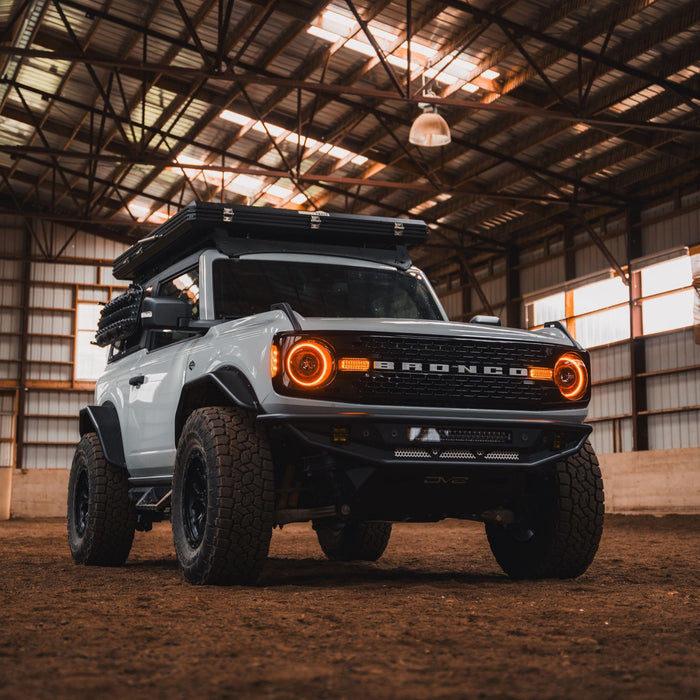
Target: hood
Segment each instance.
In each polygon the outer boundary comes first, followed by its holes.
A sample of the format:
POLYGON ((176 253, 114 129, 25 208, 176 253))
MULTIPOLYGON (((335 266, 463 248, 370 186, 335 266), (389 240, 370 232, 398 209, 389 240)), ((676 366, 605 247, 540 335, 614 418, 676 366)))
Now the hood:
POLYGON ((531 331, 472 323, 464 323, 444 321, 393 319, 337 318, 305 318, 296 314, 303 331, 331 332, 352 331, 359 333, 430 335, 446 337, 527 342, 546 342, 574 348, 571 338, 555 327, 547 328, 531 331))

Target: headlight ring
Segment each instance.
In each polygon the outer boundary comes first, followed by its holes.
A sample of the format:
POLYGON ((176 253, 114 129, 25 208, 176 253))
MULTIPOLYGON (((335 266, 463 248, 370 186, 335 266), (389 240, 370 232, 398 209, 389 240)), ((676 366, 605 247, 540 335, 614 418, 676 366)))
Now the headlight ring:
POLYGON ((308 389, 318 388, 327 383, 332 377, 335 367, 335 362, 331 349, 323 343, 316 340, 303 340, 294 344, 286 354, 285 365, 286 374, 294 383, 303 388, 308 389))
POLYGON ((572 353, 567 353, 559 357, 555 365, 553 376, 555 383, 563 397, 569 400, 578 400, 584 395, 588 388, 589 381, 588 372, 584 361, 579 355, 572 353))

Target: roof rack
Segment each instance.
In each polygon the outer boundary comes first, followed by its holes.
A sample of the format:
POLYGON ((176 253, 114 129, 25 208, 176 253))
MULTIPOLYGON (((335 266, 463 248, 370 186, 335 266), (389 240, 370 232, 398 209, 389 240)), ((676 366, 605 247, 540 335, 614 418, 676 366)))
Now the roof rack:
MULTIPOLYGON (((222 204, 209 202, 193 202, 187 206, 115 259, 113 267, 114 276, 118 279, 139 279, 169 265, 219 239, 223 236, 227 238, 265 240, 286 243, 300 242, 322 244, 333 246, 390 250, 424 243, 428 236, 428 228, 424 221, 344 214, 222 204)), ((253 244, 250 249, 260 249, 253 244)))

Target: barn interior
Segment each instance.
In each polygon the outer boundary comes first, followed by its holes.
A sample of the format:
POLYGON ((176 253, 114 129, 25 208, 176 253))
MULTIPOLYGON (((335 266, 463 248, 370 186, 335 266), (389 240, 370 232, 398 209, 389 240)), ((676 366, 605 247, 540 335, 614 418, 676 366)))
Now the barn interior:
POLYGON ((698 308, 700 221, 700 4, 689 0, 473 0, 299 0, 171 0, 16 0, 0 5, 0 295, 0 517, 63 514, 67 473, 77 436, 77 411, 90 402, 94 381, 104 365, 104 350, 91 344, 100 306, 125 288, 111 273, 111 260, 192 200, 424 219, 432 231, 428 243, 412 252, 415 263, 429 275, 451 319, 465 322, 478 313, 499 316, 505 325, 531 329, 558 319, 593 355, 593 396, 588 417, 606 481, 609 512, 698 512, 700 451, 700 319, 698 308))

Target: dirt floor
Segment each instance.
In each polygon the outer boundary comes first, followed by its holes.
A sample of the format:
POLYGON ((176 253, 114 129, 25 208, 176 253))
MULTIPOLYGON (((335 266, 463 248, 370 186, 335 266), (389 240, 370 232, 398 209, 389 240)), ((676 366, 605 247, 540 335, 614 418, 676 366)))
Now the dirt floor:
POLYGON ((598 556, 585 576, 573 581, 513 582, 503 576, 490 553, 481 524, 450 521, 433 525, 396 524, 386 555, 376 564, 341 564, 325 561, 310 526, 292 525, 274 533, 270 560, 259 587, 192 587, 183 582, 176 562, 168 523, 157 525, 151 533, 138 533, 126 567, 113 569, 73 565, 62 520, 0 522, 0 698, 126 697, 133 698, 320 698, 636 698, 698 698, 700 516, 609 516, 598 556))

